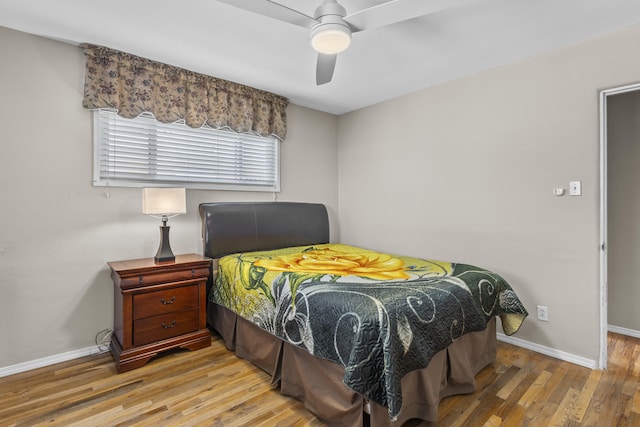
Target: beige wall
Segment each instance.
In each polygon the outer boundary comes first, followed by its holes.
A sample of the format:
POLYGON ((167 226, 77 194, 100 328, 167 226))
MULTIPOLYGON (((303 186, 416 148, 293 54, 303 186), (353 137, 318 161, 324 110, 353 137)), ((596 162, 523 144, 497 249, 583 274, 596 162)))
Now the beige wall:
POLYGON ((637 52, 640 26, 634 26, 596 39, 437 86, 339 117, 339 126, 339 215, 343 242, 405 254, 477 264, 501 273, 515 288, 531 314, 516 337, 596 362, 599 352, 599 165, 598 90, 640 81, 640 56, 637 52), (553 187, 567 187, 570 180, 582 180, 582 197, 557 197, 552 194, 553 187), (536 304, 549 306, 549 323, 536 320, 536 304))
MULTIPOLYGON (((597 360, 599 324, 598 257, 599 195, 598 90, 640 81, 640 57, 637 53, 640 25, 581 44, 411 94, 337 118, 293 105, 289 109, 289 137, 282 145, 282 200, 325 202, 330 212, 333 240, 405 254, 473 263, 498 271, 511 282, 532 314, 516 337, 586 358, 597 360), (567 187, 569 180, 583 181, 583 197, 553 197, 552 187, 567 187), (535 304, 548 305, 550 322, 535 320, 535 304)), ((0 335, 3 345, 0 355, 0 368, 90 346, 97 332, 112 325, 112 288, 106 261, 154 255, 158 241, 157 221, 139 214, 140 190, 123 188, 92 188, 91 114, 81 108, 83 59, 80 48, 0 28, 0 130, 0 179, 2 202, 0 213, 0 335)), ((202 251, 197 205, 203 201, 271 200, 269 193, 187 191, 188 213, 172 220, 172 247, 176 253, 202 251)))
MULTIPOLYGON (((140 214, 140 189, 92 187, 92 114, 81 108, 84 59, 80 48, 0 27, 0 193, 1 197, 0 220, 0 368, 93 346, 96 333, 113 325, 113 290, 106 261, 154 256, 159 241, 158 220, 140 214)), ((289 132, 287 140, 281 145, 282 171, 282 190, 278 200, 308 201, 326 203, 330 212, 333 240, 337 240, 337 117, 292 105, 288 108, 289 132)), ((175 253, 201 252, 201 233, 197 207, 200 202, 272 200, 271 193, 196 191, 187 190, 187 214, 171 219, 171 244, 175 253)))
POLYGON ((609 96, 607 100, 608 162, 608 273, 609 299, 608 316, 610 325, 640 331, 640 311, 638 307, 640 300, 640 142, 640 92, 633 92, 624 94, 609 96))

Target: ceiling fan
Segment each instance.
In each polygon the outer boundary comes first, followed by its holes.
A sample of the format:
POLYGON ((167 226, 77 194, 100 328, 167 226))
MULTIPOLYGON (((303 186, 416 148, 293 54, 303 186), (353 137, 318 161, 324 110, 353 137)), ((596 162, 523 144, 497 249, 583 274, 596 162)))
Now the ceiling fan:
POLYGON ((425 15, 432 13, 460 2, 460 0, 391 0, 347 15, 345 8, 338 4, 336 0, 324 0, 316 10, 313 17, 271 0, 218 0, 222 2, 249 11, 309 29, 311 45, 318 52, 316 68, 316 84, 320 85, 330 82, 333 76, 337 55, 348 47, 353 33, 373 28, 380 27, 425 15))

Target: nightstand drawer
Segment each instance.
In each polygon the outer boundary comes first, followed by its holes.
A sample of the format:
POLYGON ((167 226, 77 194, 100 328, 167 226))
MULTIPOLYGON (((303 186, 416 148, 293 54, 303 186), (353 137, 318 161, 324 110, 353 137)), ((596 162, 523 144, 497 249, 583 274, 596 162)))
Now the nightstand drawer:
POLYGON ((198 308, 191 309, 157 316, 155 316, 133 321, 133 346, 139 346, 147 344, 198 330, 198 316, 199 312, 198 308))
POLYGON ((137 294, 133 296, 133 317, 135 320, 158 315, 175 312, 190 308, 197 308, 199 304, 199 289, 197 284, 193 285, 178 287, 159 291, 137 294))

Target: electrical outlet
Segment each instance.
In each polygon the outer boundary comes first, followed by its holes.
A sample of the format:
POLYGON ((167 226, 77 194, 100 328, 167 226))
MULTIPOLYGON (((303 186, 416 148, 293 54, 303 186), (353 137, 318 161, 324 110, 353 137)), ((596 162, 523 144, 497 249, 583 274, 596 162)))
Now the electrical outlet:
POLYGON ((548 307, 546 306, 538 305, 537 308, 537 314, 538 320, 546 321, 550 320, 548 318, 548 307))

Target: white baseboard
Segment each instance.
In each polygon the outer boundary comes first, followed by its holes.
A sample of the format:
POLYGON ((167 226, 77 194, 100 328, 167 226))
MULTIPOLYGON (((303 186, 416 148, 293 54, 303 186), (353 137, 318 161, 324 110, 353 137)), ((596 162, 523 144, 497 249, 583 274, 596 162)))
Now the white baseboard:
POLYGON ((608 331, 620 334, 637 338, 640 338, 640 331, 626 328, 613 325, 608 325, 608 331))
POLYGON ((97 345, 85 348, 58 354, 6 367, 0 367, 0 378, 34 369, 51 365, 82 357, 101 353, 102 351, 97 345))
POLYGON ((504 333, 497 333, 497 339, 504 342, 552 357, 592 369, 596 369, 597 365, 596 360, 586 358, 562 351, 523 340, 518 338, 506 336, 504 333))
MULTIPOLYGON (((98 345, 84 348, 42 358, 10 366, 0 368, 0 378, 11 375, 54 364, 86 356, 97 354, 102 352, 98 345)), ((596 361, 523 340, 518 338, 506 336, 504 333, 497 333, 498 340, 562 360, 592 369, 597 367, 596 361)), ((610 331, 640 338, 640 331, 636 331, 609 325, 610 331)))

